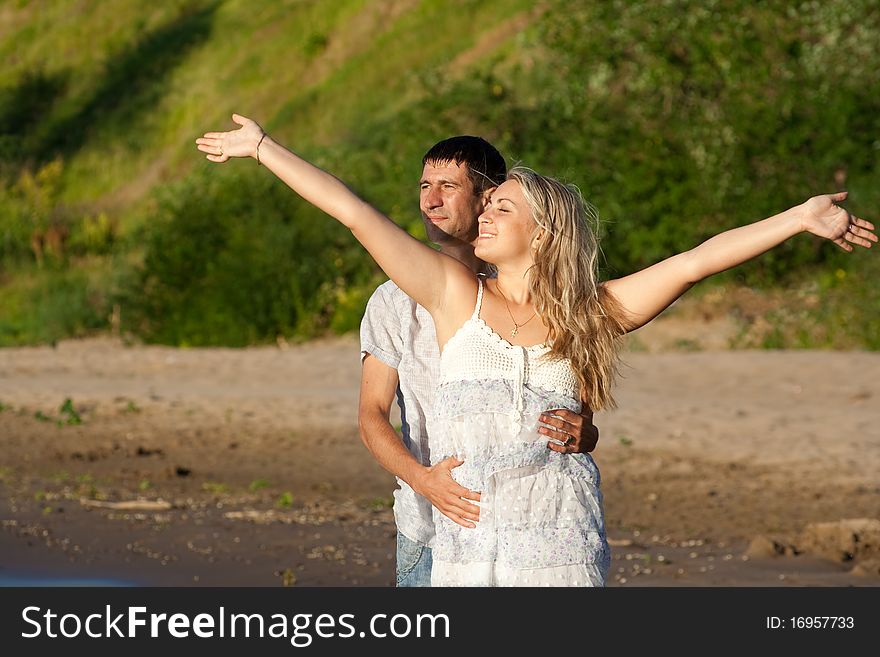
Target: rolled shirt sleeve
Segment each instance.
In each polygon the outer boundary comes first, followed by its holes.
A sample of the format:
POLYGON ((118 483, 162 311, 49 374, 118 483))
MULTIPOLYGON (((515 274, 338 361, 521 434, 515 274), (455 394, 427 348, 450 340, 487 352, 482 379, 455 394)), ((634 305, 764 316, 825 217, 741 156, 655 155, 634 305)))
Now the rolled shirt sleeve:
POLYGON ((374 356, 390 367, 398 370, 402 356, 403 344, 401 326, 401 314, 399 309, 395 309, 391 292, 393 283, 389 281, 376 289, 369 300, 360 326, 361 362, 368 355, 374 356))

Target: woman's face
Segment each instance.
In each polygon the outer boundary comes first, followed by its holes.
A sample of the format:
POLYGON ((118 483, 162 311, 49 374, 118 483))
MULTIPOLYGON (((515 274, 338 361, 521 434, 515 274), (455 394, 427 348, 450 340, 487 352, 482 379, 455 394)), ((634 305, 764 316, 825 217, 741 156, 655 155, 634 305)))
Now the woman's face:
POLYGON ((530 265, 532 261, 532 240, 535 224, 531 210, 523 194, 520 184, 514 180, 507 180, 494 190, 487 208, 478 218, 479 230, 478 238, 475 244, 475 255, 484 261, 494 264, 530 265))

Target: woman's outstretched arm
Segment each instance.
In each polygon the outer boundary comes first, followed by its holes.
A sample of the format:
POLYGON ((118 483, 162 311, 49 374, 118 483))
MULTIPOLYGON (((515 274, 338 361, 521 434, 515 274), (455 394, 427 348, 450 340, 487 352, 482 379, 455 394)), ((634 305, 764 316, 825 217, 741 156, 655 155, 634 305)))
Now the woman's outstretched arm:
POLYGON ((292 189, 309 202, 344 224, 370 253, 385 273, 412 298, 432 313, 441 305, 448 278, 458 276, 474 277, 461 263, 436 251, 414 238, 383 214, 361 199, 336 177, 304 160, 275 141, 253 120, 233 113, 232 119, 241 128, 227 132, 209 132, 195 141, 199 150, 207 154, 207 159, 221 164, 233 157, 253 157, 274 173, 292 189))
POLYGON ((807 232, 830 240, 850 253, 855 245, 869 248, 877 240, 872 223, 853 216, 835 203, 846 199, 847 191, 835 194, 815 196, 804 203, 766 219, 721 233, 691 250, 674 256, 633 274, 606 282, 606 288, 611 291, 623 307, 629 318, 628 330, 634 330, 648 323, 697 282, 743 263, 769 250, 801 232, 807 232))

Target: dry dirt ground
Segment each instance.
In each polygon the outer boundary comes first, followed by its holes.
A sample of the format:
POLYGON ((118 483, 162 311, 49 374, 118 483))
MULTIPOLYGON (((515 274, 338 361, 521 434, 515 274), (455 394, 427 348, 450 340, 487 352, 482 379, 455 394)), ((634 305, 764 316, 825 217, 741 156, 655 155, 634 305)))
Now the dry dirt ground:
MULTIPOLYGON (((108 338, 64 342, 54 347, 0 349, 0 583, 106 581, 147 585, 390 586, 394 583, 394 524, 390 504, 394 479, 374 462, 357 437, 356 410, 360 364, 356 339, 349 337, 298 345, 237 350, 128 346, 108 338)), ((877 411, 880 352, 726 351, 708 339, 683 351, 667 350, 669 324, 658 323, 656 332, 637 335, 639 350, 629 351, 618 391, 619 410, 595 415, 602 436, 594 457, 602 473, 607 529, 615 556, 609 586, 880 586, 880 415, 877 411)))

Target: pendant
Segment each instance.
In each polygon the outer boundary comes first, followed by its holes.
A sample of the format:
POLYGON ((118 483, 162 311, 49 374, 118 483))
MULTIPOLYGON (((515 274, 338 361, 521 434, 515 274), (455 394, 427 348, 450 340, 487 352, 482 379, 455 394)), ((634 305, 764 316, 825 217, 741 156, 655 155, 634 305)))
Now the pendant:
POLYGON ((515 327, 515 328, 511 330, 511 337, 515 337, 517 335, 518 331, 518 327, 515 327))

